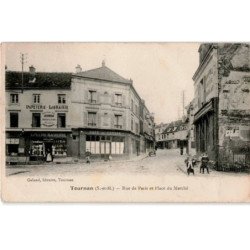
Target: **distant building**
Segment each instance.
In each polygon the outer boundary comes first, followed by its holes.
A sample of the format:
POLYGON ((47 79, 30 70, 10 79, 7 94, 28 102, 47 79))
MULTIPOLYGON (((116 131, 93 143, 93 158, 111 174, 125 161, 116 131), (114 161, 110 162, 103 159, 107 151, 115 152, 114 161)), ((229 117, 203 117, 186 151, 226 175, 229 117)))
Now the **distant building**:
POLYGON ((164 131, 163 132, 163 142, 165 146, 165 148, 170 149, 174 149, 182 147, 182 148, 187 147, 187 135, 188 133, 187 124, 185 121, 181 120, 170 122, 164 131))
POLYGON ((195 127, 193 123, 194 121, 194 113, 193 104, 194 100, 192 100, 186 107, 187 114, 186 118, 187 130, 187 142, 188 140, 187 147, 187 153, 190 153, 191 155, 195 154, 195 138, 194 129, 195 127))
POLYGON ((163 133, 168 125, 167 123, 163 124, 165 123, 161 123, 155 126, 155 133, 156 145, 158 148, 162 148, 162 149, 167 147, 166 143, 165 142, 165 137, 164 139, 165 135, 163 133))
POLYGON ((242 164, 249 164, 250 160, 250 66, 250 45, 245 43, 244 44, 234 43, 212 43, 210 44, 202 44, 199 49, 200 59, 199 66, 193 77, 195 90, 195 97, 193 105, 195 130, 196 148, 198 154, 207 152, 210 159, 214 160, 220 168, 224 163, 235 164, 236 162, 242 164))

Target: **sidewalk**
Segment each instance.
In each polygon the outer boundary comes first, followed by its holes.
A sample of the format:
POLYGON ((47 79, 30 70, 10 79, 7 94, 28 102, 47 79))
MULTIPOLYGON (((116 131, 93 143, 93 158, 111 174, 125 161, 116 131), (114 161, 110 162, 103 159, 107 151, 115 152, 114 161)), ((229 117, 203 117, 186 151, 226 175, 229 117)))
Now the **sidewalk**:
MULTIPOLYGON (((28 162, 27 164, 7 165, 6 164, 6 168, 10 168, 22 170, 23 169, 24 170, 30 167, 37 166, 43 166, 60 165, 64 165, 68 164, 75 165, 79 164, 83 165, 87 164, 85 158, 72 158, 67 161, 56 161, 56 160, 52 162, 28 162)), ((150 156, 147 155, 149 154, 142 154, 138 156, 133 156, 128 158, 124 158, 112 159, 111 161, 102 159, 90 159, 91 163, 92 164, 96 163, 103 164, 109 162, 114 162, 118 163, 123 162, 130 162, 142 160, 150 156)))

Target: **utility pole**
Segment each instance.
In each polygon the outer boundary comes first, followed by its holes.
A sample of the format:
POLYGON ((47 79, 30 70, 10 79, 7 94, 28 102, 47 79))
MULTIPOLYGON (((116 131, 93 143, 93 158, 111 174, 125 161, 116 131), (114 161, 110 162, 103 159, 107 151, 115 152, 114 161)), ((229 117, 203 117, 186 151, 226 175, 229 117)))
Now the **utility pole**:
POLYGON ((22 70, 20 71, 22 72, 21 85, 22 92, 23 94, 24 80, 24 64, 27 63, 27 54, 20 53, 20 57, 21 67, 22 70))
POLYGON ((183 116, 184 116, 185 102, 185 92, 183 89, 182 94, 182 106, 183 116))

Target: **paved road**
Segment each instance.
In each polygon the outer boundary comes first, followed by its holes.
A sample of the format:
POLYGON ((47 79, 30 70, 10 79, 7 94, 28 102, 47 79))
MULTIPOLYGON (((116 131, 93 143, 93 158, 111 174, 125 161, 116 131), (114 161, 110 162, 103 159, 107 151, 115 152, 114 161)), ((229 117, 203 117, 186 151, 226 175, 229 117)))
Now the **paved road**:
MULTIPOLYGON (((109 162, 93 162, 90 164, 83 163, 67 164, 49 164, 43 165, 11 166, 7 168, 7 175, 10 176, 20 175, 31 176, 42 176, 61 175, 59 176, 68 175, 77 175, 81 174, 88 175, 92 175, 98 173, 111 175, 113 174, 117 175, 126 173, 127 174, 144 174, 163 175, 186 175, 186 169, 184 161, 187 155, 180 155, 179 150, 157 150, 157 155, 154 157, 147 157, 143 159, 134 159, 129 161, 109 162)), ((229 174, 215 171, 211 171, 209 176, 215 176, 223 174, 229 174)), ((201 175, 198 170, 197 166, 195 170, 195 175, 202 176, 207 176, 207 174, 201 175)))

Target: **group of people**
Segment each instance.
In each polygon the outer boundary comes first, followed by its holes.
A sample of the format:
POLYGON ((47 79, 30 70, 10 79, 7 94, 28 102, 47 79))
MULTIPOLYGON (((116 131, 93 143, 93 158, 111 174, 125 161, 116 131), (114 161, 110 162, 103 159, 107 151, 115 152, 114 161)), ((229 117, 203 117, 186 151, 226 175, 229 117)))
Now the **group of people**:
MULTIPOLYGON (((204 175, 205 169, 209 175, 209 170, 208 165, 209 159, 207 154, 205 153, 201 156, 200 165, 200 173, 203 173, 204 175)), ((194 176, 194 167, 197 163, 197 160, 194 158, 189 156, 185 161, 186 162, 187 172, 188 176, 191 172, 194 176)))

